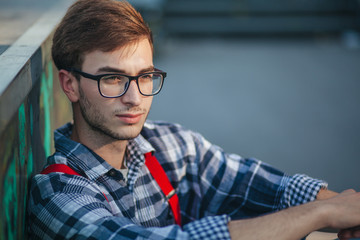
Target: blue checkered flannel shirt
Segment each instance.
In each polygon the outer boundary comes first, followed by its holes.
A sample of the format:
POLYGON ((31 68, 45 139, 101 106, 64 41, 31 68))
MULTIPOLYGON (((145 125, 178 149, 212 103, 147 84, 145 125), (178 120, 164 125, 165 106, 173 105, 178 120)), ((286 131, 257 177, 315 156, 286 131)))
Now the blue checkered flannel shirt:
POLYGON ((32 239, 192 239, 230 239, 227 225, 229 220, 251 217, 312 201, 322 187, 326 187, 326 183, 303 175, 289 176, 256 159, 246 159, 234 154, 228 154, 218 147, 210 143, 200 135, 174 124, 147 121, 140 135, 129 142, 125 156, 128 173, 127 179, 99 156, 85 146, 69 139, 73 126, 69 123, 55 131, 55 144, 56 152, 48 158, 48 164, 60 163, 67 164, 82 176, 69 175, 62 173, 39 174, 34 176, 32 180, 28 206, 29 234, 32 239), (169 205, 163 193, 144 163, 144 154, 153 151, 179 196, 182 219, 182 227, 176 225, 169 205))

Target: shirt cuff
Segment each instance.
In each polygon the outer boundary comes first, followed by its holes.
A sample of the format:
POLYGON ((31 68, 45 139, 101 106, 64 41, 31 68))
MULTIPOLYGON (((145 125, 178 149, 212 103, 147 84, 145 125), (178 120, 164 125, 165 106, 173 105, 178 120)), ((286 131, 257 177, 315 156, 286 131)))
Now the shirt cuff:
POLYGON ((192 239, 231 239, 230 234, 228 228, 228 222, 230 221, 230 217, 226 215, 223 215, 219 216, 214 216, 206 217, 196 221, 194 221, 184 226, 183 229, 184 230, 189 234, 191 240, 192 239))
POLYGON ((322 188, 327 188, 327 183, 321 180, 314 179, 306 175, 301 174, 297 174, 289 178, 283 196, 280 201, 280 209, 287 208, 291 206, 295 206, 309 202, 315 200, 318 193, 322 188))

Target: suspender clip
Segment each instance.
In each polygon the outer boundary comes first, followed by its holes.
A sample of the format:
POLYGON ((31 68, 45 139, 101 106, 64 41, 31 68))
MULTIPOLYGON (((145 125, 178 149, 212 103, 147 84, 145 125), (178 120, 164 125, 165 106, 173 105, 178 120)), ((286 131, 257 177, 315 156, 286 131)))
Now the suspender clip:
POLYGON ((171 199, 176 193, 174 188, 173 190, 169 192, 166 196, 166 201, 169 201, 170 197, 171 199))

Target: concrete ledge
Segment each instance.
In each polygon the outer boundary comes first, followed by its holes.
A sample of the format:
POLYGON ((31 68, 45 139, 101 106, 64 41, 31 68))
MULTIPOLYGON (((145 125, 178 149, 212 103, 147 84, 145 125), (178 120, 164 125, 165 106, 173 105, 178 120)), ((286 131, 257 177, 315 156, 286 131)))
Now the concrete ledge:
POLYGON ((59 126, 71 120, 71 108, 58 83, 57 72, 54 68, 51 58, 51 39, 56 26, 73 0, 62 0, 53 8, 45 14, 15 42, 0 55, 0 156, 0 205, 2 210, 0 214, 0 239, 27 239, 26 207, 27 201, 27 194, 30 187, 29 182, 32 176, 40 171, 46 162, 46 157, 53 153, 53 130, 59 126))
POLYGON ((33 84, 40 79, 44 62, 48 62, 51 58, 51 36, 56 26, 63 16, 73 0, 64 0, 59 2, 56 6, 46 13, 31 27, 15 42, 0 55, 0 71, 2 75, 0 79, 0 132, 2 132, 8 123, 32 88, 33 84))

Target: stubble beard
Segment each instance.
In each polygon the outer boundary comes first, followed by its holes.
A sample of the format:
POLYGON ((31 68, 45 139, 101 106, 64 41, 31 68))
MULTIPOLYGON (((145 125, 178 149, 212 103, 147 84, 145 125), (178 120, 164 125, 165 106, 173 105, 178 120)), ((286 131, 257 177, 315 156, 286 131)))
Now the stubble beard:
POLYGON ((130 140, 136 138, 140 133, 141 129, 137 132, 133 132, 130 134, 120 133, 113 131, 105 125, 106 123, 106 118, 102 115, 99 112, 90 102, 83 92, 81 88, 79 90, 80 95, 79 104, 82 116, 88 125, 91 129, 92 130, 102 135, 105 135, 115 140, 130 140))

